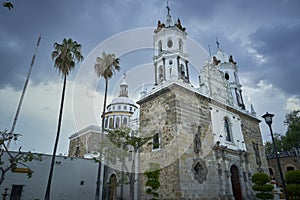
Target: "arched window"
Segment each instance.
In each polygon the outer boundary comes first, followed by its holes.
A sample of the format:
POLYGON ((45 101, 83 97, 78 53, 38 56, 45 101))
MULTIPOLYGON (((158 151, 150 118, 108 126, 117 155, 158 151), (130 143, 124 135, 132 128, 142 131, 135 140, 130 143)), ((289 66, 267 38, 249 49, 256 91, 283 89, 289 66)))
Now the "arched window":
POLYGON ((269 172, 272 177, 274 174, 273 169, 271 168, 269 168, 269 172))
POLYGON ((160 66, 159 69, 158 74, 158 76, 160 83, 163 79, 163 66, 160 66))
POLYGON ((120 124, 120 118, 118 117, 117 116, 116 121, 115 127, 118 128, 119 128, 120 124))
POLYGON ((109 195, 109 200, 113 200, 116 199, 116 195, 117 183, 117 178, 115 174, 112 174, 109 179, 109 183, 108 184, 109 188, 109 192, 108 197, 109 195))
POLYGON ((183 40, 179 39, 179 50, 182 51, 182 41, 183 40))
POLYGON ((286 171, 291 171, 296 169, 292 166, 288 166, 287 168, 286 166, 286 171))
POLYGON ((226 141, 232 142, 231 130, 229 122, 227 118, 224 118, 224 129, 225 133, 226 141))
POLYGON ((184 79, 185 77, 185 68, 183 64, 180 64, 180 68, 181 78, 184 79))
POLYGON ((107 128, 108 128, 108 118, 105 118, 105 123, 104 127, 107 128))
POLYGON ((109 120, 109 128, 113 129, 114 125, 114 122, 112 116, 109 120))
POLYGON ((162 42, 160 40, 158 44, 159 52, 160 54, 162 51, 162 42))
POLYGON ((127 117, 123 118, 123 125, 127 125, 127 118, 125 118, 127 117))

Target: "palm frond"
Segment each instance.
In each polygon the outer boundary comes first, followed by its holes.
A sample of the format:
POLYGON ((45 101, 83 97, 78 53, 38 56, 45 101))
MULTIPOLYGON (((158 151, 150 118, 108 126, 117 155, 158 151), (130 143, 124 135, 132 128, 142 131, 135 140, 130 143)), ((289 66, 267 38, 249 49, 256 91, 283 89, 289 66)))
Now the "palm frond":
POLYGON ((70 38, 68 39, 64 38, 62 44, 60 44, 56 42, 54 44, 54 49, 56 49, 52 52, 51 56, 54 61, 54 67, 58 70, 59 74, 67 75, 74 69, 76 61, 78 63, 84 59, 81 53, 81 45, 74 41, 70 38))

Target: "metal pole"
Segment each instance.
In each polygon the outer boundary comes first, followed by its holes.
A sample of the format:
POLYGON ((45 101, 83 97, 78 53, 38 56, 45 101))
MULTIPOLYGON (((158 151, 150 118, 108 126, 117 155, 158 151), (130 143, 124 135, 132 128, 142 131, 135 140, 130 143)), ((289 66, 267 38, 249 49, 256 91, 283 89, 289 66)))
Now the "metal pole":
POLYGON ((271 124, 268 124, 270 131, 273 143, 274 149, 275 154, 278 167, 278 168, 280 175, 281 183, 282 181, 283 190, 286 200, 289 200, 288 194, 286 190, 286 186, 284 180, 283 174, 281 168, 280 162, 277 149, 276 144, 274 138, 272 129, 271 124))
MULTIPOLYGON (((14 133, 14 132, 18 118, 23 101, 28 84, 32 69, 35 59, 38 48, 40 44, 41 38, 41 36, 39 36, 37 43, 32 59, 29 69, 26 79, 19 102, 15 116, 10 133, 12 136, 14 133)), ((7 148, 9 149, 11 141, 11 139, 9 139, 7 144, 7 148)))

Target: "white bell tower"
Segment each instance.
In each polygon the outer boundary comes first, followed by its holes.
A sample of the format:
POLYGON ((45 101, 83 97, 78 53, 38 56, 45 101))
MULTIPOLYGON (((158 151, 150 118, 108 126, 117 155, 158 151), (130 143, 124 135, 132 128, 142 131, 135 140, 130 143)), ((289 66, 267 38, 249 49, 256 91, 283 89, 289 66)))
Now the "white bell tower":
POLYGON ((217 64, 218 69, 224 73, 224 77, 227 82, 228 82, 232 97, 233 97, 233 102, 236 106, 242 108, 240 109, 245 109, 245 107, 242 94, 242 86, 239 81, 238 74, 238 66, 236 62, 233 59, 232 55, 229 56, 221 50, 219 46, 219 42, 217 40, 217 52, 215 56, 213 56, 213 62, 216 66, 217 64))
POLYGON ((181 80, 184 82, 189 83, 190 81, 189 77, 188 62, 188 56, 186 46, 186 38, 187 34, 182 26, 179 17, 176 23, 170 14, 170 9, 167 4, 167 14, 165 24, 158 20, 158 25, 154 32, 154 44, 155 52, 153 58, 154 65, 155 69, 155 85, 160 84, 165 81, 174 81, 181 80))

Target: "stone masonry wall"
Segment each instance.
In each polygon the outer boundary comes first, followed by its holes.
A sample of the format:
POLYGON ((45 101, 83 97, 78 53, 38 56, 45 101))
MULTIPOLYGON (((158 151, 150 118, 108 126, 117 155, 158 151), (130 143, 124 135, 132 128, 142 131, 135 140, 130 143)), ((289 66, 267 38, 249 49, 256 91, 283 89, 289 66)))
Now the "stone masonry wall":
MULTIPOLYGON (((241 193, 245 199, 252 199, 253 195, 251 179, 251 175, 258 170, 268 171, 258 120, 241 112, 177 85, 171 85, 171 86, 147 97, 139 102, 140 106, 140 124, 141 134, 149 136, 159 132, 160 138, 160 150, 152 150, 152 145, 146 145, 141 149, 140 166, 140 172, 146 170, 151 162, 159 163, 161 167, 160 182, 161 186, 158 191, 161 199, 234 199, 231 182, 230 166, 237 166, 239 173, 239 180, 241 187, 241 193), (238 150, 231 150, 224 146, 220 146, 214 143, 209 104, 213 104, 217 106, 221 106, 239 115, 241 119, 243 133, 246 147, 246 151, 238 150)), ((145 185, 146 179, 141 173, 140 180, 140 187, 141 199, 151 198, 145 194, 145 185)))

